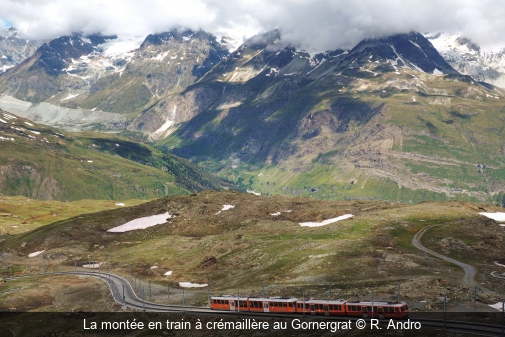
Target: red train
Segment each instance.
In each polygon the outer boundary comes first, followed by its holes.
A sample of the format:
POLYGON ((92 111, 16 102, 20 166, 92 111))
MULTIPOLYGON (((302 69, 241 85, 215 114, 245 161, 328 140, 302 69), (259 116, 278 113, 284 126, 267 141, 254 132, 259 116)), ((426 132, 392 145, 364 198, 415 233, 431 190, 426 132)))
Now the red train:
POLYGON ((408 305, 404 302, 400 303, 394 302, 375 302, 332 300, 311 300, 301 301, 295 298, 266 298, 223 296, 216 296, 211 298, 211 309, 219 310, 240 311, 263 312, 288 313, 299 314, 304 313, 314 315, 341 316, 372 318, 387 318, 406 319, 409 315, 409 310, 408 305))

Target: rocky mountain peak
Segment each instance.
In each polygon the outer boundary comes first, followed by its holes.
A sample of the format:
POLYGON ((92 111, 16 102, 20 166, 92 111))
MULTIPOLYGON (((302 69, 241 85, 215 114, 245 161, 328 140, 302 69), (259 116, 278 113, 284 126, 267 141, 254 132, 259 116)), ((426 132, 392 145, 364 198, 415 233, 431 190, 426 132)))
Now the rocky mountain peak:
POLYGON ((365 39, 357 45, 351 50, 343 63, 344 66, 352 66, 352 62, 360 66, 369 62, 381 63, 385 63, 389 65, 390 71, 394 71, 401 67, 406 67, 413 70, 433 74, 459 74, 453 67, 448 64, 428 40, 422 35, 416 32, 412 32, 408 34, 399 34, 388 37, 376 39, 365 39))
POLYGON ((492 46, 483 48, 460 34, 453 34, 437 33, 435 34, 426 34, 426 36, 447 62, 458 71, 463 74, 470 75, 476 80, 482 82, 486 82, 505 89, 505 46, 492 46))
POLYGON ((7 27, 9 28, 0 29, 0 74, 13 67, 30 57, 35 52, 38 47, 44 43, 44 41, 27 40, 18 37, 18 31, 12 27, 7 27))

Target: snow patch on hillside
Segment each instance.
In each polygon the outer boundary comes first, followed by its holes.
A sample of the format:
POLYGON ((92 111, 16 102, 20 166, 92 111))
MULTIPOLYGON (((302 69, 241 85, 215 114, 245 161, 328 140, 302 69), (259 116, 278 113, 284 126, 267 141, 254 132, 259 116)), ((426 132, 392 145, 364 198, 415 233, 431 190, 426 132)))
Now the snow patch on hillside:
POLYGON ((260 192, 256 192, 253 190, 246 190, 247 193, 252 194, 257 196, 261 196, 261 193, 260 192))
POLYGON ((39 255, 43 253, 44 252, 46 251, 44 250, 40 250, 42 251, 38 251, 28 254, 28 257, 34 257, 39 255))
POLYGON ((234 208, 236 206, 234 205, 223 205, 223 208, 214 215, 216 215, 220 214, 222 211, 226 211, 234 208))
POLYGON ((503 302, 498 302, 498 303, 490 305, 489 305, 490 307, 495 309, 499 311, 502 311, 503 307, 503 302))
POLYGON ((157 225, 165 223, 169 219, 173 217, 167 212, 166 213, 145 217, 135 219, 128 222, 122 225, 107 230, 107 232, 122 233, 128 231, 143 229, 157 225))
POLYGON ((315 227, 324 226, 335 222, 354 217, 354 215, 350 214, 346 214, 335 218, 328 219, 321 222, 308 222, 298 223, 303 227, 315 227))
POLYGON ((81 267, 85 268, 88 268, 95 269, 100 267, 100 263, 92 263, 88 264, 85 264, 81 267))
POLYGON ((501 212, 489 213, 483 212, 479 213, 479 214, 487 217, 499 222, 505 222, 505 213, 501 212))
POLYGON ((201 288, 206 287, 209 285, 207 284, 200 284, 188 282, 179 282, 179 286, 185 288, 201 288))

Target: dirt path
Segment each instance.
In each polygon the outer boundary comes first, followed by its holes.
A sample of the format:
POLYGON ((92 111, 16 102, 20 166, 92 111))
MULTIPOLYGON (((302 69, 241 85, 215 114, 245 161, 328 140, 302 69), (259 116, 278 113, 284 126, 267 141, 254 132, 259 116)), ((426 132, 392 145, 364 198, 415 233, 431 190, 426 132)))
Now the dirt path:
POLYGON ((456 265, 462 268, 465 272, 463 280, 466 283, 470 285, 475 285, 475 281, 474 279, 476 272, 474 267, 472 266, 443 255, 429 249, 422 245, 421 240, 422 237, 427 230, 433 227, 443 225, 441 224, 437 225, 433 225, 425 227, 417 232, 414 236, 412 240, 412 244, 417 248, 423 251, 436 257, 456 265))

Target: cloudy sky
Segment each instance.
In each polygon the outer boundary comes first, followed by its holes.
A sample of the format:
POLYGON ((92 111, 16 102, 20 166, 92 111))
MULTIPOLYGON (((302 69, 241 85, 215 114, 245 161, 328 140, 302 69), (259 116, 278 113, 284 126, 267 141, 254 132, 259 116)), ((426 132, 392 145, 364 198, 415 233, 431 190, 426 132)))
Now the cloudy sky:
POLYGON ((284 40, 304 48, 320 51, 353 46, 365 37, 376 37, 411 31, 460 33, 483 46, 505 44, 505 1, 499 0, 352 0, 183 0, 24 0, 0 0, 0 26, 13 25, 26 37, 32 39, 48 39, 73 32, 144 36, 148 34, 170 30, 180 26, 192 29, 203 29, 218 36, 231 35, 239 39, 276 28, 280 29, 284 40))

